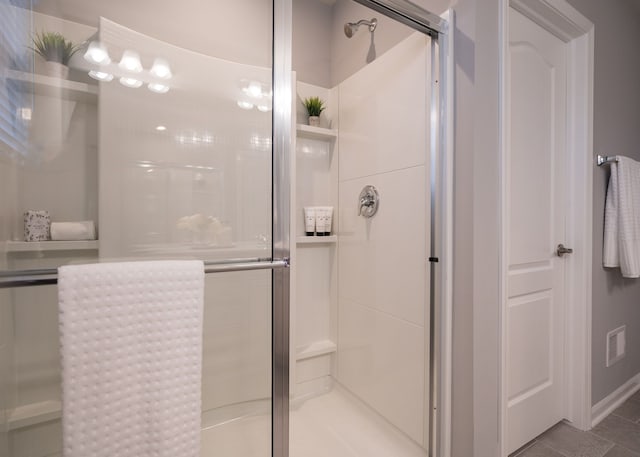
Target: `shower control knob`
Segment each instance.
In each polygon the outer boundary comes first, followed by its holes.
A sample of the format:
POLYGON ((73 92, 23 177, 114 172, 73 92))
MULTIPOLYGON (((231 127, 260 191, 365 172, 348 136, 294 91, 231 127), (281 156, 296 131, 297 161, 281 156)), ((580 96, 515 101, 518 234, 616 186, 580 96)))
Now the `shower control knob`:
POLYGON ((378 210, 379 200, 379 195, 375 187, 370 185, 366 185, 362 190, 359 196, 358 207, 358 215, 362 216, 366 218, 370 218, 374 216, 378 210))

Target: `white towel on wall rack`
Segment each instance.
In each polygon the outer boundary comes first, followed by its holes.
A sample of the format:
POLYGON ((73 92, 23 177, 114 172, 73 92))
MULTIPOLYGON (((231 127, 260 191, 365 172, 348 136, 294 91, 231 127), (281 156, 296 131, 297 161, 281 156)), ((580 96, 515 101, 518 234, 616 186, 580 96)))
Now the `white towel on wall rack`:
POLYGON ((63 407, 63 444, 65 457, 196 457, 200 456, 201 410, 202 333, 204 269, 202 261, 153 261, 64 266, 59 269, 59 317, 62 363, 63 407))
POLYGON ((620 267, 623 276, 629 278, 640 278, 640 162, 621 156, 617 156, 617 161, 611 163, 611 173, 606 197, 603 254, 603 266, 608 267, 620 267))

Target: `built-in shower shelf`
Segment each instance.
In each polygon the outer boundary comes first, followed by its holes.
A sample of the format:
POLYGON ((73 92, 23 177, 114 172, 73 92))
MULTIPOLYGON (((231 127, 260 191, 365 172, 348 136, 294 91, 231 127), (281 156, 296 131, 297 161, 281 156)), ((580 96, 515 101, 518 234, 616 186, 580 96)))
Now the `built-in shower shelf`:
POLYGON ((298 347, 296 351, 296 360, 303 360, 336 352, 337 348, 336 344, 332 341, 328 340, 320 340, 304 346, 298 347))
POLYGON ((43 96, 56 97, 67 100, 89 103, 94 103, 97 101, 98 91, 98 86, 44 75, 30 73, 13 70, 7 70, 7 79, 11 80, 18 83, 23 91, 43 96))
POLYGON ((54 420, 61 418, 61 401, 50 400, 22 406, 16 408, 9 413, 7 421, 8 430, 14 430, 54 420))
POLYGON ((332 235, 328 236, 300 236, 296 238, 296 244, 301 245, 306 245, 329 244, 335 244, 337 241, 337 235, 332 235))
POLYGON ((334 129, 330 129, 319 127, 315 127, 303 124, 297 124, 296 130, 299 137, 318 140, 323 140, 327 141, 336 139, 338 135, 338 130, 334 129))
POLYGON ((42 241, 36 242, 14 241, 5 241, 5 252, 28 252, 51 251, 93 250, 97 250, 99 246, 98 240, 81 240, 77 241, 42 241))

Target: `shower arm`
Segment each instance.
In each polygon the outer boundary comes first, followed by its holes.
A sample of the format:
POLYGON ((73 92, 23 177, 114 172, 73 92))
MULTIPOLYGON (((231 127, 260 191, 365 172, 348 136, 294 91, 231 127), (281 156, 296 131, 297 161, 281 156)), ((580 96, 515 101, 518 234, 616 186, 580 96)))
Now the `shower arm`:
POLYGON ((375 18, 370 21, 366 20, 359 20, 358 22, 354 23, 350 23, 350 25, 357 27, 361 27, 359 26, 364 25, 368 26, 370 32, 374 31, 377 25, 377 21, 375 18))

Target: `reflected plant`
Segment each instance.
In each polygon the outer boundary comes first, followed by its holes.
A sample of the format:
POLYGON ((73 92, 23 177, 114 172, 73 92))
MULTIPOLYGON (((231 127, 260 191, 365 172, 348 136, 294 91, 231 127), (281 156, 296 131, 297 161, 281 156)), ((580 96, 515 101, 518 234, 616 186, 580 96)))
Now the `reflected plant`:
POLYGON ((73 55, 79 50, 79 46, 75 45, 70 41, 66 40, 64 36, 56 32, 40 32, 32 39, 33 45, 32 50, 41 56, 47 61, 60 63, 66 66, 73 55))
POLYGON ((307 111, 309 116, 320 116, 321 112, 326 108, 323 101, 319 97, 315 96, 314 97, 310 97, 303 100, 303 104, 307 111))

